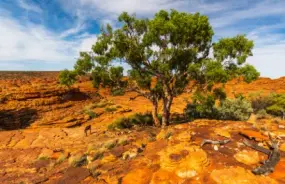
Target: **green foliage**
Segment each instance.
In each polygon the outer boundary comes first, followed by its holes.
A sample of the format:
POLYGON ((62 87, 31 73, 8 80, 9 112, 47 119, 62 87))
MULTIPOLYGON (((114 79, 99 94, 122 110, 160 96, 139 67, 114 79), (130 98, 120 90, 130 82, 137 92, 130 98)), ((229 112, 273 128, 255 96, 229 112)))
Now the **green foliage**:
POLYGON ((263 110, 259 110, 256 114, 257 119, 265 119, 270 117, 270 116, 266 111, 265 109, 261 109, 263 110))
POLYGON ((118 88, 120 89, 111 89, 111 92, 112 96, 123 96, 125 94, 125 90, 122 88, 118 88))
POLYGON ((258 79, 259 75, 260 77, 260 73, 251 65, 248 64, 246 65, 245 66, 240 68, 240 76, 243 76, 244 80, 248 83, 250 83, 250 82, 255 80, 258 79))
POLYGON ((95 152, 93 156, 92 161, 97 160, 103 158, 104 154, 104 152, 100 151, 96 151, 98 152, 95 152))
POLYGON ((79 75, 83 75, 89 72, 92 68, 93 66, 94 68, 94 63, 90 61, 93 59, 91 57, 88 53, 84 52, 80 52, 80 58, 79 58, 74 66, 74 68, 75 72, 79 75))
POLYGON ((67 159, 65 155, 63 154, 61 154, 56 161, 56 164, 59 164, 63 162, 67 159))
MULTIPOLYGON (((232 38, 223 38, 213 45, 212 40, 214 33, 207 16, 197 13, 193 14, 174 10, 169 11, 161 10, 151 19, 141 19, 124 12, 118 17, 121 27, 115 30, 109 25, 101 28, 101 33, 98 37, 97 41, 92 47, 92 53, 81 53, 81 57, 75 66, 75 70, 79 73, 86 73, 91 69, 94 87, 108 86, 112 89, 116 89, 127 86, 122 82, 123 72, 123 67, 114 67, 114 62, 119 60, 129 65, 131 69, 129 72, 130 86, 132 89, 148 99, 152 102, 153 106, 157 106, 158 100, 163 99, 163 111, 162 124, 166 126, 169 122, 171 105, 174 97, 182 93, 190 80, 196 80, 195 90, 211 90, 215 83, 225 83, 234 77, 243 76, 248 83, 257 78, 260 74, 251 66, 246 64, 246 59, 252 55, 252 51, 254 44, 243 35, 238 35, 232 38), (208 55, 211 48, 214 52, 214 58, 208 55)), ((199 105, 195 103, 198 116, 204 116, 199 105)), ((225 98, 220 91, 217 91, 221 98, 225 98)))
POLYGON ((70 71, 66 69, 62 71, 61 71, 59 75, 59 81, 61 85, 64 85, 68 87, 69 89, 76 81, 76 76, 77 76, 75 72, 74 71, 70 71))
POLYGON ((130 128, 134 126, 135 125, 152 125, 154 124, 152 116, 150 113, 142 113, 144 114, 138 113, 136 113, 126 118, 121 118, 117 119, 111 123, 108 127, 109 130, 122 129, 130 128))
POLYGON ((248 120, 248 117, 249 119, 251 113, 253 112, 250 102, 245 99, 246 98, 239 97, 238 98, 232 99, 227 99, 221 103, 221 106, 219 107, 218 108, 219 119, 226 120, 242 120, 240 121, 248 120))
POLYGON ((69 164, 74 167, 79 167, 87 164, 87 155, 84 154, 84 155, 71 156, 69 159, 69 164))
POLYGON ((247 120, 252 112, 251 104, 246 99, 242 97, 238 97, 234 99, 226 99, 222 101, 221 100, 220 106, 216 106, 215 103, 215 98, 211 95, 205 95, 197 94, 193 97, 193 101, 192 103, 188 103, 184 111, 185 114, 190 120, 204 118, 210 119, 231 120, 247 120))
POLYGON ((117 144, 117 140, 111 140, 107 142, 104 144, 104 146, 105 148, 110 149, 114 148, 117 144))
POLYGON ((103 108, 107 106, 113 105, 113 102, 107 100, 103 100, 98 103, 93 105, 94 108, 103 108))
POLYGON ((49 160, 49 157, 45 155, 40 154, 37 159, 38 160, 49 160))
POLYGON ((283 119, 285 115, 285 94, 273 94, 272 96, 271 94, 270 100, 270 104, 266 109, 266 111, 270 114, 274 115, 275 116, 281 116, 283 119))
POLYGON ((285 115, 285 94, 273 94, 265 96, 266 95, 255 94, 253 94, 249 96, 249 98, 251 101, 252 106, 254 110, 254 112, 264 111, 265 110, 267 114, 273 115, 275 116, 279 116, 283 118, 285 115))
POLYGON ((98 115, 96 113, 89 109, 84 109, 84 111, 83 112, 88 115, 91 119, 98 117, 98 115))
POLYGON ((251 102, 252 107, 255 113, 257 113, 259 111, 264 110, 268 107, 269 107, 271 103, 271 99, 270 96, 261 95, 261 93, 253 93, 248 96, 250 97, 248 97, 251 102))
POLYGON ((115 107, 107 107, 103 110, 105 110, 105 112, 114 112, 118 109, 115 107))
POLYGON ((210 95, 203 95, 199 93, 198 93, 194 95, 192 99, 193 102, 187 104, 185 109, 184 110, 185 115, 190 119, 192 120, 194 119, 205 118, 212 119, 217 118, 217 114, 218 114, 217 110, 215 106, 215 100, 214 96, 210 95))

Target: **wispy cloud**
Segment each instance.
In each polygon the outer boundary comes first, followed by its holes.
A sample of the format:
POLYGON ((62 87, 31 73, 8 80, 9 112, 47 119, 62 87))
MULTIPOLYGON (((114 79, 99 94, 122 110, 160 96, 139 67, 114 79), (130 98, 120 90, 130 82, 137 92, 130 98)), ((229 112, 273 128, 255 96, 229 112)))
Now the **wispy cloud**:
POLYGON ((30 3, 32 2, 28 3, 24 0, 18 0, 18 4, 19 6, 27 11, 32 11, 38 13, 42 13, 42 9, 38 6, 35 6, 37 5, 30 3))
POLYGON ((246 7, 245 5, 242 10, 238 9, 233 11, 225 11, 227 12, 222 14, 218 17, 212 18, 211 21, 214 27, 216 28, 223 27, 234 24, 238 22, 243 20, 250 19, 258 18, 258 19, 274 15, 281 15, 285 16, 284 12, 285 2, 285 1, 280 0, 274 1, 264 0, 266 1, 256 1, 259 3, 255 4, 253 0, 252 4, 248 3, 246 7))
POLYGON ((92 44, 95 42, 94 35, 88 35, 88 37, 84 37, 73 40, 67 41, 62 38, 62 34, 53 32, 40 25, 29 23, 31 22, 23 24, 13 17, 5 16, 0 16, 0 61, 1 70, 6 69, 11 69, 22 66, 19 62, 23 64, 24 67, 26 63, 33 61, 41 63, 46 63, 53 62, 58 64, 60 63, 66 66, 72 66, 80 50, 91 48, 92 44))

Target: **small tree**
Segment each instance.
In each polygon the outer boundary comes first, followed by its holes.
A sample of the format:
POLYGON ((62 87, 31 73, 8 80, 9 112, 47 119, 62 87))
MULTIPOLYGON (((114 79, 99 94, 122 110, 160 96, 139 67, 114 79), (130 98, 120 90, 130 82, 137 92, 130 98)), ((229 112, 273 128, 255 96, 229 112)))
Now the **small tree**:
MULTIPOLYGON (((243 35, 239 35, 235 37, 221 39, 216 43, 212 44, 212 38, 214 33, 207 17, 198 13, 193 14, 181 12, 172 9, 170 13, 161 9, 151 20, 147 19, 139 19, 125 12, 120 15, 118 19, 122 26, 114 32, 110 25, 107 25, 105 29, 101 28, 101 33, 98 37, 98 41, 92 47, 93 53, 89 54, 89 61, 94 61, 98 64, 105 69, 109 67, 114 61, 119 60, 124 64, 131 65, 130 78, 133 82, 132 89, 151 101, 154 107, 153 114, 155 120, 158 99, 162 99, 163 107, 162 126, 169 125, 171 107, 174 97, 182 93, 190 81, 196 81, 192 88, 196 90, 206 90, 211 91, 214 83, 224 83, 235 77, 242 76, 249 82, 257 78, 259 74, 251 65, 245 65, 247 57, 252 55, 253 42, 249 40, 243 35), (214 57, 210 57, 209 52, 212 48, 214 57)), ((110 72, 109 69, 104 71, 110 72)), ((160 123, 156 122, 157 126, 160 123)))
POLYGON ((61 85, 65 85, 66 86, 70 89, 70 88, 76 81, 76 76, 77 76, 75 72, 74 71, 70 71, 66 69, 62 71, 61 71, 59 75, 59 81, 61 85))

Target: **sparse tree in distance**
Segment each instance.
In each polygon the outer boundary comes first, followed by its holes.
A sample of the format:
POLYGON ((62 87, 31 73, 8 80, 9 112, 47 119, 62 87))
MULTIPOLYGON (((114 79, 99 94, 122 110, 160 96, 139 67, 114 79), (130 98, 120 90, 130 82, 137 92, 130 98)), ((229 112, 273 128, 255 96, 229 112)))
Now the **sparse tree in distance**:
POLYGON ((181 94, 190 81, 195 81, 195 85, 192 86, 193 91, 213 91, 214 84, 220 83, 224 83, 236 77, 243 76, 248 83, 260 76, 253 66, 246 64, 246 59, 252 55, 252 51, 254 44, 243 35, 238 35, 232 38, 223 38, 214 43, 212 41, 214 33, 207 16, 197 13, 193 14, 172 10, 169 12, 162 10, 155 14, 154 18, 150 19, 141 19, 124 12, 120 15, 118 19, 122 27, 114 31, 112 27, 109 25, 102 29, 97 41, 92 48, 92 53, 86 53, 85 59, 90 63, 95 62, 94 66, 96 75, 99 73, 97 67, 109 73, 113 62, 119 60, 123 63, 130 66, 129 78, 132 83, 130 89, 145 97, 151 101, 154 107, 153 116, 156 125, 160 125, 165 126, 169 125, 171 107, 174 97, 181 94), (158 122, 157 115, 157 103, 162 98, 163 109, 162 122, 158 122), (209 54, 212 49, 213 55, 209 54))
POLYGON ((74 71, 70 71, 66 69, 62 71, 61 71, 59 75, 59 81, 61 85, 65 85, 66 86, 70 89, 70 88, 76 81, 76 73, 74 71))

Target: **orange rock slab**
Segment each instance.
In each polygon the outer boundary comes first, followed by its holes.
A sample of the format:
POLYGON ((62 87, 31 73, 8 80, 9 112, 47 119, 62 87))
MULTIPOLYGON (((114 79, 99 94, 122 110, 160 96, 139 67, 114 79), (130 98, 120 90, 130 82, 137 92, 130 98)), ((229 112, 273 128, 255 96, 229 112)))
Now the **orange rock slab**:
POLYGON ((149 184, 151 180, 152 176, 152 173, 150 169, 146 168, 144 168, 140 169, 134 170, 130 172, 123 178, 122 183, 123 184, 149 184))
POLYGON ((257 176, 252 173, 252 172, 241 167, 232 167, 223 169, 219 170, 213 170, 210 176, 217 184, 277 184, 279 183, 275 180, 267 176, 257 176))
POLYGON ((258 131, 250 130, 243 130, 239 132, 241 133, 240 134, 245 136, 246 137, 250 138, 248 139, 253 139, 257 141, 266 141, 270 139, 266 136, 265 136, 259 132, 258 131))

